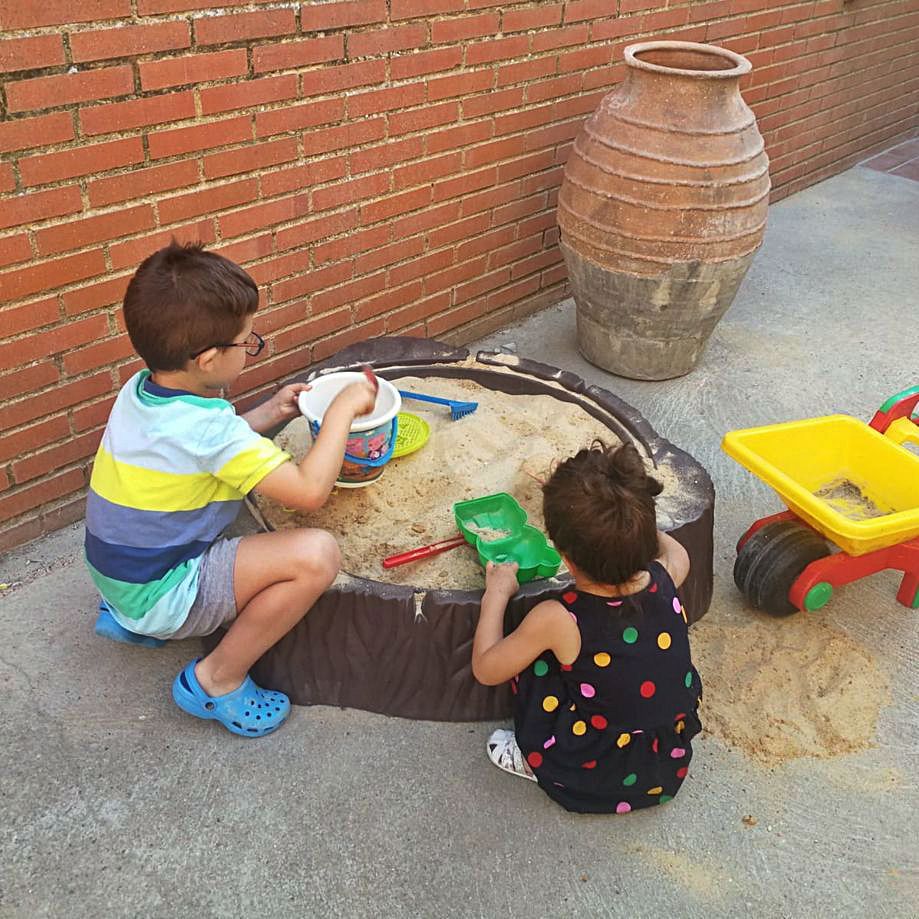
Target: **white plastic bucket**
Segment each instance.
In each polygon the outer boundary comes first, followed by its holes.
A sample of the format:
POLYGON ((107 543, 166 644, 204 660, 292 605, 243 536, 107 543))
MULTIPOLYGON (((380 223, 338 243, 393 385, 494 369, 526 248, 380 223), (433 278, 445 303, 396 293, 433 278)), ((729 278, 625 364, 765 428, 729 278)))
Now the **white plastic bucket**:
MULTIPOLYGON (((380 386, 373 410, 354 419, 346 445, 345 457, 336 483, 344 487, 363 487, 379 479, 392 455, 397 435, 397 417, 401 407, 401 396, 393 384, 381 377, 377 377, 380 386)), ((313 439, 318 435, 324 415, 331 403, 341 390, 352 383, 366 380, 364 373, 345 371, 318 376, 310 382, 311 390, 299 393, 298 404, 301 413, 307 418, 313 439)))

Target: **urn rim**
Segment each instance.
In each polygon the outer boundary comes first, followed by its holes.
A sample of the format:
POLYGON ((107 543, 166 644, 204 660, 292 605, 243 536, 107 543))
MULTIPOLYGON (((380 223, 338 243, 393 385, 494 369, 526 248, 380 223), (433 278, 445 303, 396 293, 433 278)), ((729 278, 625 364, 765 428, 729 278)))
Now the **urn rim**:
POLYGON ((627 66, 639 70, 671 76, 681 76, 696 79, 711 80, 738 79, 752 70, 752 64, 747 58, 731 50, 714 45, 702 43, 667 40, 633 43, 624 49, 624 58, 627 66), (643 59, 639 55, 657 51, 684 52, 706 55, 712 58, 718 58, 730 65, 719 69, 702 69, 672 66, 643 59))

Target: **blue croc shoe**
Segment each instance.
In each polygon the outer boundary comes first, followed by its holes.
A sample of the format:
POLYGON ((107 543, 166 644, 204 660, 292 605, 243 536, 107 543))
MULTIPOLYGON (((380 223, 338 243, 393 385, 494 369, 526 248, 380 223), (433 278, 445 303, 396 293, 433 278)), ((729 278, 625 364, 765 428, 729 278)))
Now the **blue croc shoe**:
POLYGON ((195 666, 201 658, 196 658, 185 667, 174 680, 172 691, 174 701, 185 712, 199 718, 218 721, 232 733, 251 738, 264 736, 276 730, 287 718, 290 712, 290 701, 284 693, 262 689, 247 675, 241 686, 228 694, 212 697, 200 686, 195 674, 195 666))
POLYGON ((134 633, 126 629, 118 623, 112 614, 110 608, 104 599, 99 602, 99 611, 94 630, 96 635, 116 641, 137 646, 160 648, 165 644, 165 640, 134 633))

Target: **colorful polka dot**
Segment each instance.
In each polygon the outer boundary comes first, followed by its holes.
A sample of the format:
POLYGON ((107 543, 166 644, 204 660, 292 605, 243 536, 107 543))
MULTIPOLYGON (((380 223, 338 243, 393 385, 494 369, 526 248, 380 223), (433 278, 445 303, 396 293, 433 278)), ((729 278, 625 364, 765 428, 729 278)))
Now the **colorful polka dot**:
POLYGON ((576 709, 576 705, 572 703, 569 708, 569 711, 574 712, 576 709))
POLYGON ((650 593, 656 593, 658 589, 658 585, 656 582, 652 582, 652 583, 648 589, 650 593))
POLYGON ((674 597, 672 603, 674 610, 677 615, 681 614, 682 606, 678 597, 674 597))
POLYGON ((616 807, 616 814, 623 814, 627 813, 631 811, 631 806, 626 802, 619 802, 616 807))
POLYGON ((617 601, 607 601, 607 605, 611 607, 618 607, 622 605, 623 601, 619 600, 617 601))
POLYGON ((606 652, 599 652, 593 658, 594 662, 598 667, 605 668, 611 663, 611 656, 606 652))
POLYGON ((673 796, 665 795, 661 795, 659 799, 659 804, 664 804, 672 800, 673 800, 673 796))
POLYGON ((626 733, 620 733, 617 739, 617 745, 619 748, 623 748, 631 742, 631 738, 630 734, 626 733))
POLYGON ((556 738, 553 734, 544 742, 543 747, 544 749, 548 749, 553 746, 556 742, 556 738))
POLYGON ((636 628, 630 626, 625 629, 622 635, 623 641, 629 644, 633 644, 637 641, 639 633, 636 628))
POLYGON ((582 720, 577 720, 572 726, 572 733, 578 736, 582 736, 586 733, 587 729, 587 724, 582 720))
POLYGON ((676 774, 677 778, 681 779, 685 778, 688 772, 688 767, 682 767, 677 770, 676 774))
POLYGON ((593 715, 590 719, 591 726, 597 730, 605 730, 608 725, 607 719, 601 715, 593 715))
POLYGON ((688 620, 686 612, 684 607, 681 606, 681 614, 684 621, 684 622, 688 624, 688 620))
POLYGON ((577 617, 573 612, 569 611, 570 616, 576 625, 578 621, 577 617))
POLYGON ((693 680, 693 675, 691 671, 690 671, 685 674, 684 683, 686 688, 690 688, 692 684, 693 680))
POLYGON ((534 769, 539 768, 543 762, 543 756, 539 752, 535 751, 527 754, 527 763, 534 769))
POLYGON ((675 729, 676 733, 682 733, 685 728, 685 722, 681 720, 676 724, 675 729))
POLYGON ((683 758, 686 754, 686 750, 683 748, 677 748, 679 747, 671 749, 671 758, 676 759, 683 758))
POLYGON ((597 760, 590 760, 582 764, 582 768, 587 769, 592 769, 596 768, 597 764, 597 760))
POLYGON ((596 695, 596 691, 595 687, 588 683, 585 682, 580 684, 580 690, 582 695, 586 698, 592 698, 596 695))
POLYGON ((651 681, 644 681, 640 687, 640 693, 642 697, 648 699, 654 696, 656 689, 655 684, 651 681))
POLYGON ((663 790, 661 786, 655 786, 647 791, 647 795, 658 795, 662 794, 663 790))
POLYGON ((562 595, 562 600, 566 603, 573 603, 578 599, 578 594, 573 591, 569 591, 562 595))
POLYGON ((568 664, 562 664, 561 666, 561 670, 565 672, 570 672, 572 669, 572 665, 568 664))
POLYGON ((538 677, 545 676, 548 672, 549 668, 547 663, 542 660, 538 660, 534 663, 533 668, 534 674, 538 677))
POLYGON ((546 712, 550 712, 554 711, 558 708, 559 702, 558 698, 552 695, 549 695, 544 698, 542 702, 542 707, 546 712))
POLYGON ((654 753, 658 753, 659 749, 659 742, 658 738, 655 738, 652 743, 652 750, 654 753))
POLYGON ((660 649, 665 650, 669 649, 672 642, 670 634, 666 632, 663 632, 658 635, 657 643, 660 649))

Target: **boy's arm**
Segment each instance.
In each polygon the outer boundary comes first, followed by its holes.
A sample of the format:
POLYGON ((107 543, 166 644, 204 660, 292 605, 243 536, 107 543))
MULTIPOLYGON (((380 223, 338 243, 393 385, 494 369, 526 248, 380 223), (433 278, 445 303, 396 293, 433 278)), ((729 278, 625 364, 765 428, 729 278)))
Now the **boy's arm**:
POLYGON ((285 463, 268 474, 255 487, 255 491, 285 506, 308 512, 318 510, 326 501, 339 474, 352 421, 357 416, 371 411, 375 402, 376 394, 369 383, 361 381, 350 385, 340 392, 324 415, 318 438, 299 465, 290 462, 285 463))
POLYGON ((676 587, 680 586, 685 580, 690 570, 690 561, 686 549, 676 540, 668 534, 658 531, 658 540, 659 550, 657 559, 668 572, 676 587))
POLYGON ((262 434, 270 430, 274 427, 299 415, 298 397, 301 392, 310 390, 310 386, 305 383, 293 383, 283 387, 268 400, 240 416, 244 419, 255 432, 262 434))

